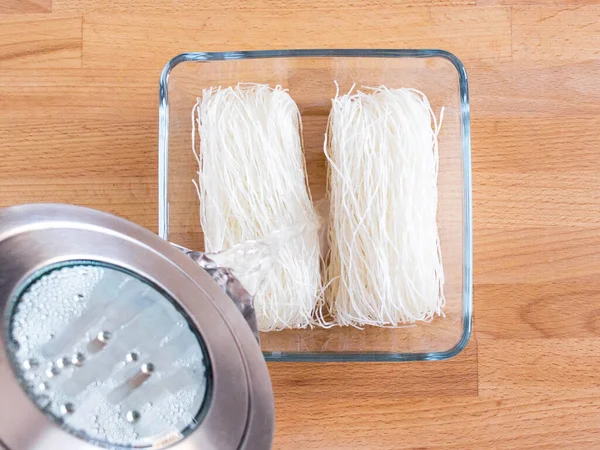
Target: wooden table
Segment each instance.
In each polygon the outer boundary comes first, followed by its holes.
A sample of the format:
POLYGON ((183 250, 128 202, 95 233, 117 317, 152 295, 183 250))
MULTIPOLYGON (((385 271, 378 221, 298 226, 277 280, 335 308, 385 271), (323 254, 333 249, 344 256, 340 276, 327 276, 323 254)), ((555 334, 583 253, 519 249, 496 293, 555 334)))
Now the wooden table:
POLYGON ((270 364, 277 407, 276 449, 518 448, 600 448, 600 59, 600 5, 598 0, 326 0, 261 0, 0 0, 0 206, 37 201, 51 201, 81 204, 118 214, 156 231, 157 222, 157 182, 158 76, 166 60, 185 50, 346 47, 443 48, 458 54, 469 71, 472 107, 475 287, 474 335, 467 349, 454 359, 439 363, 373 364, 270 364))

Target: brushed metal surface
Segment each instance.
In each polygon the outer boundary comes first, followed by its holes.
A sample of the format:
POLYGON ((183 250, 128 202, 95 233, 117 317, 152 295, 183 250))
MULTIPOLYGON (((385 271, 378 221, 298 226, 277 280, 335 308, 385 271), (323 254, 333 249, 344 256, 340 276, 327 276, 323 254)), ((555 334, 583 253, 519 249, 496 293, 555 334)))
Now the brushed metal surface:
POLYGON ((9 359, 7 324, 14 302, 22 288, 49 266, 70 262, 97 262, 130 271, 147 280, 175 300, 197 330, 204 341, 212 375, 207 407, 203 409, 198 427, 186 438, 170 447, 175 450, 212 449, 226 450, 231 449, 262 450, 270 448, 274 430, 274 412, 273 395, 266 364, 253 334, 237 307, 212 278, 186 255, 144 228, 114 216, 85 208, 65 205, 44 204, 18 206, 0 210, 0 309, 2 316, 0 323, 0 386, 4 404, 11 408, 0 408, 0 438, 10 449, 33 450, 54 448, 91 450, 98 447, 69 434, 51 420, 32 403, 16 378, 9 359))

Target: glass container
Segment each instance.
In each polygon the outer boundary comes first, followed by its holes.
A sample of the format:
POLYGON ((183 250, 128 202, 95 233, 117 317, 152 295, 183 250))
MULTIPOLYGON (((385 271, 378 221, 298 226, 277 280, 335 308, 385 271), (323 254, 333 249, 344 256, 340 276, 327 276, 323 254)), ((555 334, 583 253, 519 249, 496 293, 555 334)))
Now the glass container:
POLYGON ((343 94, 352 87, 385 85, 391 88, 404 87, 416 88, 426 94, 437 116, 444 106, 443 124, 439 136, 438 223, 442 252, 447 303, 444 317, 437 317, 431 322, 393 328, 367 327, 363 329, 344 327, 303 329, 261 333, 261 345, 266 360, 289 361, 394 361, 441 360, 454 356, 465 347, 470 337, 472 316, 472 230, 470 117, 467 77, 465 69, 457 57, 443 50, 284 50, 214 53, 183 53, 167 63, 160 78, 159 135, 159 234, 162 238, 194 250, 203 250, 203 239, 199 216, 199 199, 192 180, 197 178, 197 163, 192 150, 192 108, 205 87, 234 85, 241 81, 284 86, 298 105, 302 117, 304 149, 310 190, 315 204, 325 197, 327 164, 323 151, 324 137, 332 99, 335 95, 337 82, 343 94))

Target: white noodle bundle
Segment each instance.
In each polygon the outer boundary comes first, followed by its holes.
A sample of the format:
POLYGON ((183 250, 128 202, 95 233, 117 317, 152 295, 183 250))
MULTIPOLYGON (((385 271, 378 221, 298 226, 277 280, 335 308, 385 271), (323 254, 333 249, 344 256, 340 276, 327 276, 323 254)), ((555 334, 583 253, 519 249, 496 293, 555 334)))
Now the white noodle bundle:
POLYGON ((436 219, 437 207, 438 146, 437 139, 439 125, 425 94, 412 89, 389 89, 383 86, 335 97, 332 101, 325 151, 329 164, 330 227, 328 236, 330 249, 327 277, 330 283, 327 294, 329 312, 337 325, 354 325, 394 326, 419 321, 431 321, 435 315, 442 315, 445 302, 443 291, 444 278, 436 219))
MULTIPOLYGON (((250 240, 259 240, 296 224, 318 223, 306 183, 305 162, 302 148, 300 115, 297 105, 281 86, 271 88, 267 85, 244 83, 233 87, 205 89, 195 108, 200 137, 199 172, 199 191, 201 207, 201 223, 205 238, 205 251, 218 252, 250 240)), ((287 328, 302 328, 312 324, 315 304, 322 293, 318 231, 317 226, 305 227, 301 235, 283 242, 272 268, 255 296, 255 306, 260 331, 266 331, 287 328)))

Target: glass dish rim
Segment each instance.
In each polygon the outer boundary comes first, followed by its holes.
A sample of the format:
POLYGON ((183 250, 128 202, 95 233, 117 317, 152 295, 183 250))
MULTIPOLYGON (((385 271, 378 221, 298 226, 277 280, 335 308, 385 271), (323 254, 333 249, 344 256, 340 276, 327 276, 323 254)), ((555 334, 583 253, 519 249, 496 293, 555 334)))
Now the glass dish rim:
POLYGON ((353 57, 422 58, 440 57, 451 62, 458 72, 462 122, 463 190, 463 231, 464 235, 463 250, 463 328, 460 339, 451 349, 438 352, 400 353, 388 352, 262 352, 267 361, 293 362, 386 362, 444 360, 455 356, 467 346, 472 332, 473 268, 472 203, 470 113, 467 72, 463 64, 455 55, 447 51, 438 49, 297 49, 295 50, 273 50, 210 52, 188 52, 180 54, 168 61, 162 71, 159 83, 159 149, 158 166, 159 188, 158 192, 159 214, 158 233, 161 238, 167 240, 169 227, 168 192, 168 130, 169 123, 168 80, 171 72, 179 63, 246 59, 304 57, 353 57))

